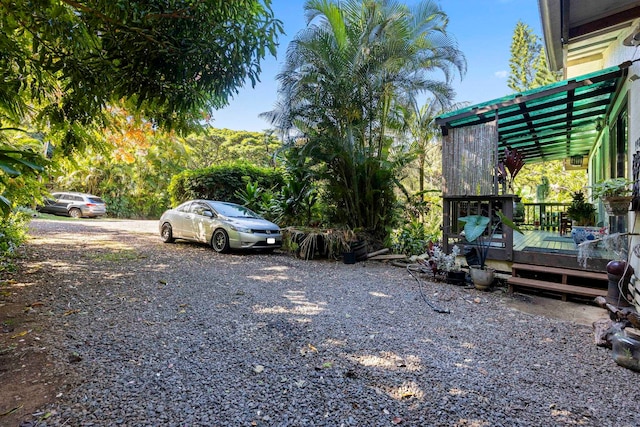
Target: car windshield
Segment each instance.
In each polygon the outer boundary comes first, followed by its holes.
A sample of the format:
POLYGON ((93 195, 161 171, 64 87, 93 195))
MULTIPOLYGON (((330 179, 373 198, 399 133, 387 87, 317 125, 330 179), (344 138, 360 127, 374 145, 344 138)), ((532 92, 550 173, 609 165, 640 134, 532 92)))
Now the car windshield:
POLYGON ((259 215, 247 208, 242 206, 230 203, 220 202, 208 202, 214 209, 218 214, 228 217, 253 218, 261 218, 259 215))

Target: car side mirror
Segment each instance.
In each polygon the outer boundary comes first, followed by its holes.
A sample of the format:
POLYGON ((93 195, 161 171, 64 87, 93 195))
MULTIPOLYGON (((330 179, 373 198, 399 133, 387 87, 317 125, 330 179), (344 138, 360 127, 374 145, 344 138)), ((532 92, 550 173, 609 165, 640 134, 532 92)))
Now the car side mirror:
POLYGON ((203 213, 204 216, 213 218, 214 217, 215 217, 214 213, 210 210, 204 210, 203 213))

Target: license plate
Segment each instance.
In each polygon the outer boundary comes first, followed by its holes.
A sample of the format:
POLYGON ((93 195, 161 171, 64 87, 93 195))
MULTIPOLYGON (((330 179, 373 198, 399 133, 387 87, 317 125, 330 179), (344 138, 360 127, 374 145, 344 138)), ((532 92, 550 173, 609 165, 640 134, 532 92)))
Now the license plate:
POLYGON ((274 238, 267 238, 267 244, 274 244, 276 243, 276 239, 274 238))

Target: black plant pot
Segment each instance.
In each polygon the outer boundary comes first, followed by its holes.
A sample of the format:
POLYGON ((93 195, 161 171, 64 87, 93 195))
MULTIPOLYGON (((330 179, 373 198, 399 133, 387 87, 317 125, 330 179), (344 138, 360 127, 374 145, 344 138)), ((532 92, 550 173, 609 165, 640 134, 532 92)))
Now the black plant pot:
POLYGON ((447 274, 446 282, 451 284, 458 285, 464 285, 466 282, 466 272, 464 271, 448 271, 447 274))
POLYGON ((352 243, 351 242, 350 249, 351 247, 351 252, 353 252, 357 261, 362 261, 367 259, 367 251, 366 242, 364 241, 360 241, 352 243))
POLYGON ((343 260, 344 264, 355 264, 356 260, 356 256, 355 252, 351 251, 352 252, 347 252, 343 253, 343 260))

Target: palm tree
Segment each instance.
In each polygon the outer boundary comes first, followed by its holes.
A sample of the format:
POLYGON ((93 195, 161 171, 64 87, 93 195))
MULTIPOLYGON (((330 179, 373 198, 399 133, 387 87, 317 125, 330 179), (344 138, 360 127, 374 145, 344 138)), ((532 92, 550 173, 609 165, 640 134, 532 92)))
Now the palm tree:
POLYGON ((443 106, 434 99, 427 99, 424 104, 420 107, 418 99, 412 98, 407 105, 400 107, 401 121, 401 130, 405 133, 408 140, 408 150, 416 157, 416 168, 418 172, 418 195, 422 201, 425 190, 427 160, 433 157, 432 155, 435 150, 441 151, 440 129, 435 121, 437 117, 448 112, 463 108, 469 103, 463 102, 450 104, 443 106))
POLYGON ((447 17, 437 5, 430 1, 422 2, 411 8, 395 1, 379 0, 347 0, 339 2, 308 0, 305 5, 307 28, 299 33, 289 45, 284 67, 278 78, 280 85, 278 102, 274 110, 266 114, 284 135, 293 135, 295 144, 303 145, 301 153, 314 160, 319 167, 318 179, 324 180, 330 204, 335 205, 336 220, 354 227, 363 227, 381 235, 393 219, 392 210, 395 202, 393 186, 398 168, 406 161, 401 157, 393 157, 395 122, 393 113, 401 100, 428 92, 444 106, 454 97, 449 83, 455 71, 464 74, 466 60, 446 32, 447 17), (439 71, 445 80, 432 79, 432 74, 439 71))

